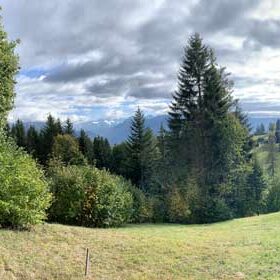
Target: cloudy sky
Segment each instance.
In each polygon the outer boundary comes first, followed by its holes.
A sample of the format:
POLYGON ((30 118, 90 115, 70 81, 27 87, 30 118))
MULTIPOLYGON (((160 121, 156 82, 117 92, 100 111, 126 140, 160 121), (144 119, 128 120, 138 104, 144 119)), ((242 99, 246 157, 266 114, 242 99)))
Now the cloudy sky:
POLYGON ((69 116, 75 121, 114 120, 130 116, 138 105, 148 114, 154 115, 166 112, 172 91, 176 86, 176 74, 188 36, 194 32, 199 32, 208 44, 215 49, 219 64, 227 67, 235 84, 235 96, 241 100, 243 108, 253 115, 276 115, 280 113, 280 1, 276 0, 129 0, 50 0, 46 1, 30 0, 1 0, 3 22, 10 39, 20 39, 21 43, 17 49, 20 58, 21 70, 17 78, 15 110, 9 115, 11 119, 20 118, 26 120, 44 120, 49 112, 63 119, 69 116))

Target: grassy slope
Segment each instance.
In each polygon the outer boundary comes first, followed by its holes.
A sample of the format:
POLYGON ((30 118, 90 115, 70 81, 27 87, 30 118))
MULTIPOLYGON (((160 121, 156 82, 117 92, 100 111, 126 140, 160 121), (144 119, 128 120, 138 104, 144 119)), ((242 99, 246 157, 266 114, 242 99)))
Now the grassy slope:
POLYGON ((0 279, 84 279, 83 274, 85 254, 85 248, 89 247, 91 255, 91 275, 88 279, 279 279, 280 269, 280 213, 242 219, 211 225, 192 226, 174 225, 134 225, 118 229, 91 229, 47 224, 37 227, 33 232, 17 232, 6 230, 0 230, 0 279))
MULTIPOLYGON (((260 165, 263 167, 264 171, 267 171, 268 166, 269 166, 268 162, 269 146, 268 144, 263 144, 256 148, 255 147, 255 152, 260 165)), ((276 176, 280 176, 280 145, 278 144, 275 145, 276 164, 276 176)), ((260 137, 267 139, 268 138, 267 134, 266 136, 255 136, 252 138, 256 140, 260 137)))

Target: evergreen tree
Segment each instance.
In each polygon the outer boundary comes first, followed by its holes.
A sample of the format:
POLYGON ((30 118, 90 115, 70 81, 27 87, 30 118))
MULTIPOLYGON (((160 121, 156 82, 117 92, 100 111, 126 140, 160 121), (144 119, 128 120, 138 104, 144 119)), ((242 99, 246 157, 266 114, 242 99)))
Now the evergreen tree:
POLYGON ((276 142, 275 136, 273 132, 274 131, 272 131, 269 136, 268 143, 268 157, 267 155, 268 170, 271 176, 274 178, 276 170, 276 161, 277 163, 276 154, 277 152, 276 147, 275 140, 276 142))
POLYGON ((279 144, 280 142, 280 119, 278 119, 276 123, 276 132, 275 130, 276 143, 279 144))
POLYGON ((15 139, 16 144, 20 147, 26 148, 26 134, 24 125, 22 121, 18 119, 16 123, 12 126, 11 132, 11 136, 15 139))
POLYGON ((124 141, 123 143, 116 145, 113 146, 112 151, 112 164, 111 171, 119 175, 121 175, 125 177, 128 177, 129 175, 127 169, 127 162, 128 156, 127 151, 126 144, 124 141))
POLYGON ((261 123, 261 124, 257 126, 256 130, 255 135, 264 135, 265 133, 265 127, 263 123, 261 123))
POLYGON ((56 121, 57 134, 63 134, 63 128, 60 120, 59 117, 56 121))
POLYGON ((153 173, 154 167, 154 161, 155 143, 153 137, 152 130, 145 128, 145 120, 144 115, 140 109, 138 108, 132 120, 131 127, 131 131, 127 143, 128 165, 128 170, 131 181, 144 191, 149 191, 153 173))
POLYGON ((59 134, 59 130, 56 119, 51 115, 48 115, 48 117, 45 125, 41 131, 40 134, 41 141, 40 154, 40 161, 44 164, 46 164, 47 160, 48 160, 51 153, 54 142, 54 138, 59 134))
POLYGON ((269 124, 269 132, 275 133, 276 128, 276 124, 272 122, 269 124))
POLYGON ((264 210, 263 207, 263 194, 267 187, 267 185, 261 168, 255 159, 252 170, 253 171, 249 174, 247 184, 247 193, 246 197, 247 213, 245 214, 259 214, 264 210))
POLYGON ((39 135, 37 131, 34 127, 35 126, 30 126, 27 132, 26 141, 26 148, 27 152, 31 154, 36 158, 38 158, 40 149, 40 142, 39 135))
POLYGON ((248 130, 239 111, 233 114, 231 109, 234 104, 232 97, 232 83, 229 79, 225 69, 218 66, 213 51, 204 45, 199 35, 195 34, 189 40, 178 75, 178 84, 170 110, 169 126, 170 130, 169 143, 169 155, 177 159, 169 162, 176 169, 179 164, 180 173, 185 174, 181 179, 180 185, 186 187, 188 180, 195 179, 197 188, 196 192, 196 202, 189 201, 193 204, 192 217, 196 222, 209 222, 229 218, 232 214, 229 203, 230 189, 231 172, 245 161, 244 154, 245 143, 248 139, 248 130), (172 163, 178 161, 177 166, 172 163), (223 187, 227 185, 228 189, 223 187))
POLYGON ((79 146, 80 150, 85 157, 88 161, 90 164, 94 164, 93 144, 91 140, 83 129, 80 131, 80 135, 78 139, 79 143, 79 146))
POLYGON ((65 123, 65 125, 63 131, 64 134, 68 134, 74 136, 74 133, 73 124, 69 118, 68 117, 65 123))
POLYGON ((99 136, 98 136, 94 138, 93 143, 93 148, 94 160, 97 168, 101 169, 103 168, 110 169, 111 167, 112 155, 111 151, 111 147, 107 139, 99 136))

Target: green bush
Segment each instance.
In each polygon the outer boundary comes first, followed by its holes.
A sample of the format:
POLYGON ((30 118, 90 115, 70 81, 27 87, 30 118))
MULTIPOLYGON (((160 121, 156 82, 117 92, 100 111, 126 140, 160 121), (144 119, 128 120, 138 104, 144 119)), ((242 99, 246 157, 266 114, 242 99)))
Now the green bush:
POLYGON ((154 213, 153 210, 153 203, 152 198, 147 197, 140 189, 135 187, 132 185, 129 186, 129 191, 131 192, 133 199, 133 211, 131 219, 131 222, 136 223, 152 222, 154 213))
POLYGON ((169 194, 169 195, 167 199, 167 211, 169 222, 176 223, 188 223, 191 212, 188 206, 188 204, 186 200, 184 195, 176 188, 174 188, 169 194))
POLYGON ((45 210, 48 208, 51 198, 43 173, 38 167, 33 159, 13 143, 5 138, 5 137, 0 131, 0 226, 17 228, 26 227, 40 223, 46 216, 45 210))
POLYGON ((112 175, 108 172, 104 170, 100 170, 87 166, 71 166, 53 165, 50 169, 50 184, 54 197, 54 202, 50 209, 50 217, 52 221, 96 227, 101 227, 118 226, 130 221, 133 207, 132 194, 128 191, 129 183, 120 177, 112 175))

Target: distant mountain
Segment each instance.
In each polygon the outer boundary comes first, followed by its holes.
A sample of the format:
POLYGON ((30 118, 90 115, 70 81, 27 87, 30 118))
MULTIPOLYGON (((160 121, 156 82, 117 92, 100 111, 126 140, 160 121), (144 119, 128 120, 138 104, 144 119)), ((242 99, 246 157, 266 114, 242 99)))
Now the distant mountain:
MULTIPOLYGON (((95 122, 90 122, 80 123, 74 126, 77 131, 84 129, 90 137, 101 136, 107 138, 111 144, 117 144, 127 139, 130 132, 131 118, 120 121, 112 122, 105 121, 95 122)), ((160 129, 161 123, 166 129, 167 125, 167 115, 161 115, 159 116, 146 116, 146 126, 152 129, 154 133, 158 133, 160 129)))
MULTIPOLYGON (((79 133, 80 129, 84 129, 91 138, 98 136, 106 137, 112 145, 120 143, 125 140, 126 140, 130 132, 131 117, 123 120, 113 121, 100 121, 86 122, 74 124, 74 126, 76 133, 79 133)), ((158 116, 146 116, 146 126, 151 128, 156 135, 159 132, 161 124, 167 129, 167 115, 160 115, 158 116)), ((252 131, 254 132, 257 126, 261 123, 263 123, 267 129, 270 123, 273 122, 275 123, 279 117, 265 117, 249 116, 249 122, 251 123, 252 131)), ((31 124, 37 129, 43 128, 44 122, 25 122, 24 124, 27 129, 31 124)))

